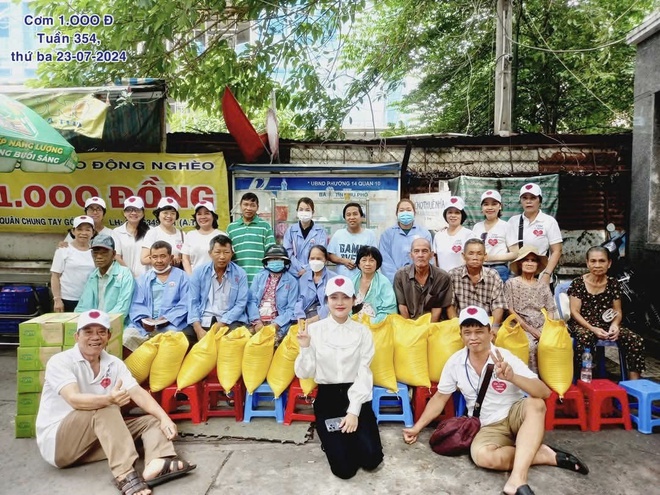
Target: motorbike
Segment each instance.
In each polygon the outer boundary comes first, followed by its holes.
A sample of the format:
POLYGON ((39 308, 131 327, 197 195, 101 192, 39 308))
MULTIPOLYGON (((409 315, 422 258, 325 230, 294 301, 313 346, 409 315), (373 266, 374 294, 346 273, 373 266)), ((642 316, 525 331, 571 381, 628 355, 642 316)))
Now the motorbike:
POLYGON ((607 239, 600 245, 609 251, 612 264, 608 273, 619 281, 622 290, 623 324, 641 334, 649 334, 653 329, 660 330, 660 312, 638 279, 634 271, 626 261, 625 254, 627 235, 625 231, 617 231, 615 225, 611 223, 606 226, 607 239))

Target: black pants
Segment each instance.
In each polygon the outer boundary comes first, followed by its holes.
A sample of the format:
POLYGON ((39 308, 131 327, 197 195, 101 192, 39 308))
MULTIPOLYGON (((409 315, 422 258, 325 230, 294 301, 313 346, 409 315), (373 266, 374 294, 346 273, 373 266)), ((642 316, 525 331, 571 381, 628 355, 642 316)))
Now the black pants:
POLYGON ((75 309, 78 303, 78 301, 64 300, 62 300, 64 308, 64 312, 75 312, 75 309))
POLYGON ((327 457, 332 473, 343 479, 352 478, 360 467, 369 470, 377 469, 383 459, 383 451, 376 419, 373 413, 371 401, 363 403, 358 421, 358 428, 354 433, 328 432, 325 423, 326 419, 345 416, 349 403, 347 392, 351 384, 318 385, 317 397, 314 402, 314 410, 316 417, 316 429, 327 457))

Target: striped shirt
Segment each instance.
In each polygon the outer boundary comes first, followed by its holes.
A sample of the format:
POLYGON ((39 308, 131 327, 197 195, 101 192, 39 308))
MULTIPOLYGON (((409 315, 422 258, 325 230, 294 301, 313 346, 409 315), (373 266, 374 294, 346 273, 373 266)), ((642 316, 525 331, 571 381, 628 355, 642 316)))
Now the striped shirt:
POLYGON ((504 296, 502 280, 496 270, 486 267, 482 267, 481 278, 475 285, 471 281, 467 271, 467 267, 464 265, 450 270, 449 275, 451 279, 453 291, 453 296, 452 305, 455 306, 457 312, 459 312, 464 308, 471 305, 482 307, 490 315, 494 309, 502 308, 506 310, 506 302, 504 296))
POLYGON ((242 217, 235 221, 230 223, 227 228, 227 233, 232 241, 235 254, 234 259, 237 264, 246 271, 248 278, 248 283, 251 284, 253 278, 263 267, 262 261, 265 254, 266 249, 275 243, 274 235, 271 227, 268 222, 257 216, 256 215, 252 222, 246 224, 242 217))

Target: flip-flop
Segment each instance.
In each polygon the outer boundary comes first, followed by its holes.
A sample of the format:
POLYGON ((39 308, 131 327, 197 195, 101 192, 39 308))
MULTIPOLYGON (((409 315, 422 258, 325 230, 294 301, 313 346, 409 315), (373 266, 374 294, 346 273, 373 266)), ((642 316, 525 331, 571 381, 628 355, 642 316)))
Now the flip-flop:
POLYGON ((531 488, 528 484, 526 484, 519 486, 516 490, 515 495, 535 495, 531 488))
POLYGON ((166 458, 163 466, 158 475, 154 478, 149 480, 145 480, 147 485, 151 488, 185 475, 196 468, 196 465, 188 462, 177 457, 170 458, 166 458), (184 466, 180 469, 173 469, 179 461, 184 466))
POLYGON ((576 456, 570 453, 561 450, 551 446, 547 446, 554 451, 556 455, 557 467, 579 473, 585 475, 589 474, 589 469, 586 464, 582 461, 576 456))

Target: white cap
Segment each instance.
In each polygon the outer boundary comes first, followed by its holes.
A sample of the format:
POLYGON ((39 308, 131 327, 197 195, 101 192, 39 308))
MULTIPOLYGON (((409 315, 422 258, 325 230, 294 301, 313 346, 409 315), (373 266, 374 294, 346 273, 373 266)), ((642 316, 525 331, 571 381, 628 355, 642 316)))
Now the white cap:
POLYGON ((486 190, 481 196, 481 204, 486 199, 492 198, 502 204, 502 199, 500 194, 498 191, 492 190, 486 190))
POLYGON ((465 207, 464 201, 461 197, 457 196, 451 196, 447 202, 446 203, 443 212, 450 208, 456 208, 461 211, 463 211, 465 207))
POLYGON ((489 325, 490 323, 489 317, 487 313, 483 308, 476 306, 469 306, 460 311, 459 317, 459 325, 462 325, 465 321, 470 320, 475 320, 485 326, 489 325))
POLYGON ((327 282, 325 292, 326 296, 329 296, 335 293, 340 292, 344 294, 349 297, 353 297, 355 293, 353 282, 349 278, 342 276, 335 276, 327 282))
POLYGON ((105 201, 102 198, 94 196, 89 198, 85 201, 84 208, 86 209, 91 205, 93 204, 98 205, 104 209, 107 209, 105 201))
POLYGON ((88 216, 79 216, 74 218, 73 223, 73 227, 76 228, 85 223, 90 225, 94 228, 94 222, 92 218, 88 216))
POLYGON ((201 200, 194 206, 194 210, 196 213, 198 209, 202 207, 206 208, 209 211, 215 213, 215 208, 213 203, 209 201, 201 200))
POLYGON ((534 183, 528 183, 521 187, 519 196, 522 197, 524 194, 529 193, 534 195, 535 196, 542 196, 542 191, 539 185, 534 183))
POLYGON ((144 209, 145 205, 143 199, 137 196, 129 196, 124 202, 124 206, 123 204, 124 209, 129 208, 127 207, 132 207, 140 209, 144 209))
POLYGON ((158 211, 159 210, 166 207, 170 207, 176 209, 174 210, 179 211, 179 205, 177 201, 170 197, 164 197, 158 202, 157 207, 158 211))
POLYGON ((93 309, 85 312, 81 314, 78 318, 77 326, 77 330, 80 330, 89 325, 94 324, 98 324, 102 326, 107 329, 110 329, 110 318, 108 314, 99 310, 93 309))

